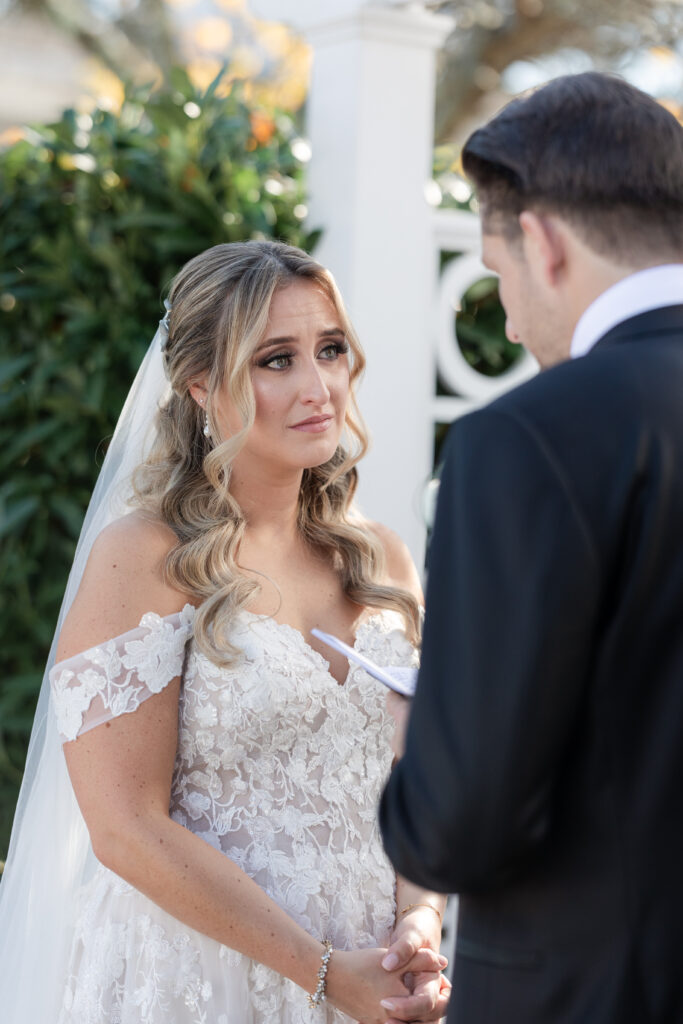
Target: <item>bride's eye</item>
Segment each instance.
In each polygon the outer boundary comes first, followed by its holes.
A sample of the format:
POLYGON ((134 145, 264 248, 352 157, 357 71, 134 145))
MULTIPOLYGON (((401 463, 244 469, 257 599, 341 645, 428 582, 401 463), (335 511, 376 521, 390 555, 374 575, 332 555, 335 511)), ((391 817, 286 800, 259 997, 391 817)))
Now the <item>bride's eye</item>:
POLYGON ((289 352, 279 352, 273 354, 258 362, 258 367, 266 367, 275 370, 283 370, 289 367, 293 358, 293 354, 289 352))
POLYGON ((337 341, 327 345, 320 351, 319 356, 327 360, 332 361, 349 352, 349 344, 345 339, 342 341, 337 341))

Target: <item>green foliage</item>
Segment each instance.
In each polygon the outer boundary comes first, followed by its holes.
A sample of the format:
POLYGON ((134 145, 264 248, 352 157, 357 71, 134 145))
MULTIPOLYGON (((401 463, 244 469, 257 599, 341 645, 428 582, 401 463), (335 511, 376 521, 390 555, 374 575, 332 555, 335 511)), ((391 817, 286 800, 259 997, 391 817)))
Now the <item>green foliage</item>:
POLYGON ((456 334, 458 342, 467 362, 485 376, 498 376, 508 370, 522 356, 520 346, 509 341, 505 334, 505 313, 499 299, 498 278, 489 275, 471 286, 461 300, 461 307, 456 316, 456 334))
POLYGON ((269 235, 310 249, 316 239, 304 234, 300 221, 303 199, 302 171, 290 148, 296 134, 291 118, 253 110, 237 88, 226 98, 217 97, 218 80, 203 94, 198 94, 183 71, 175 71, 170 92, 130 91, 119 115, 99 109, 87 117, 68 110, 58 123, 28 132, 26 138, 0 154, 0 639, 2 654, 0 685, 0 862, 4 856, 38 688, 85 507, 126 392, 162 312, 161 297, 174 274, 188 258, 213 244, 269 235))
MULTIPOLYGON (((454 313, 456 340, 467 362, 476 370, 486 376, 498 376, 506 372, 521 358, 522 352, 520 345, 510 342, 505 335, 505 313, 499 298, 498 278, 491 276, 486 276, 471 286, 462 297, 459 310, 454 313)), ((441 449, 451 423, 440 423, 435 425, 434 452, 434 464, 438 469, 441 449)), ((451 393, 439 377, 437 381, 437 394, 446 395, 451 393)), ((442 254, 442 265, 452 258, 452 254, 442 254)))

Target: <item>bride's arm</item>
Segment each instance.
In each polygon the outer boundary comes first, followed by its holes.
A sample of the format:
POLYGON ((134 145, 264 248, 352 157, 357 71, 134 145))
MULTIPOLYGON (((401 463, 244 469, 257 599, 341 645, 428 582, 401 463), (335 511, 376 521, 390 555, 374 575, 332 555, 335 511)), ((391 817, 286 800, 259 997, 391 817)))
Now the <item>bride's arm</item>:
MULTIPOLYGON (((124 714, 94 728, 64 746, 69 773, 98 859, 169 913, 191 927, 267 965, 312 993, 315 989, 322 950, 321 943, 302 929, 248 876, 227 857, 169 818, 170 791, 177 746, 179 679, 175 680, 130 714, 124 714)), ((163 528, 133 521, 106 532, 94 548, 79 594, 61 633, 58 658, 66 658, 135 627, 146 610, 170 615, 185 603, 186 596, 175 593, 163 581, 163 555, 169 544, 163 528)), ((377 1006, 382 998, 407 993, 398 972, 389 975, 380 967, 384 950, 335 952, 330 963, 327 998, 357 1020, 382 1021, 388 1016, 377 1006)), ((433 966, 424 953, 416 969, 433 966)))

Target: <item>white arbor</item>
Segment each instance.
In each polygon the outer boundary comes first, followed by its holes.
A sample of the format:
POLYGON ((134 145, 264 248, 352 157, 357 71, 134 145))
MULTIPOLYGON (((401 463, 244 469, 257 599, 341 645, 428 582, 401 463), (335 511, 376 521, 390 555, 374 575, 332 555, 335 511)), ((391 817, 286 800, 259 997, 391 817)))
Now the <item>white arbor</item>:
POLYGON ((369 359, 359 401, 373 439, 373 448, 360 468, 359 501, 366 514, 393 527, 407 542, 418 565, 423 563, 425 529, 423 506, 425 487, 432 471, 434 423, 446 422, 534 372, 532 361, 525 358, 503 378, 485 378, 466 364, 455 337, 454 311, 467 287, 488 273, 480 263, 478 219, 471 214, 433 210, 425 196, 425 186, 431 181, 436 53, 453 26, 451 19, 428 11, 419 3, 345 0, 252 0, 252 8, 263 18, 288 23, 305 34, 313 49, 313 71, 307 106, 307 133, 311 142, 309 223, 323 228, 324 235, 316 255, 334 272, 369 359), (444 381, 460 398, 436 397, 436 367, 444 381), (459 253, 439 276, 440 251, 459 253))

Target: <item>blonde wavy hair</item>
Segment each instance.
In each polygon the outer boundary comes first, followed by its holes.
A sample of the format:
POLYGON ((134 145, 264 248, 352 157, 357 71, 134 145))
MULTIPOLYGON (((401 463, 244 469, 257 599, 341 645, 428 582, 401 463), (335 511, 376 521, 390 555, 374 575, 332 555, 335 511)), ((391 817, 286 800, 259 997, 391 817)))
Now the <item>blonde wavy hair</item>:
POLYGON ((230 664, 239 653, 229 642, 230 622, 261 587, 241 570, 236 561, 247 520, 230 491, 230 467, 255 420, 255 404, 250 371, 255 350, 266 332, 270 303, 276 291, 294 280, 309 279, 324 291, 336 308, 350 348, 350 389, 345 421, 349 450, 341 443, 327 463, 304 471, 299 497, 298 527, 310 547, 329 556, 347 596, 358 605, 398 610, 404 617, 409 638, 417 643, 419 628, 418 604, 410 593, 378 582, 384 570, 383 546, 351 504, 357 483, 356 463, 367 451, 368 439, 356 402, 354 386, 364 368, 365 358, 331 274, 301 249, 275 242, 254 241, 216 245, 190 260, 175 277, 170 290, 169 335, 165 358, 173 393, 157 414, 157 437, 150 454, 134 475, 135 502, 140 509, 167 524, 179 540, 167 556, 165 571, 171 585, 202 598, 195 620, 195 640, 200 650, 216 664, 230 664), (212 411, 212 397, 225 385, 242 419, 241 431, 215 446, 211 438, 220 437, 212 411), (190 395, 190 386, 205 377, 210 437, 204 435, 203 411, 190 395))

